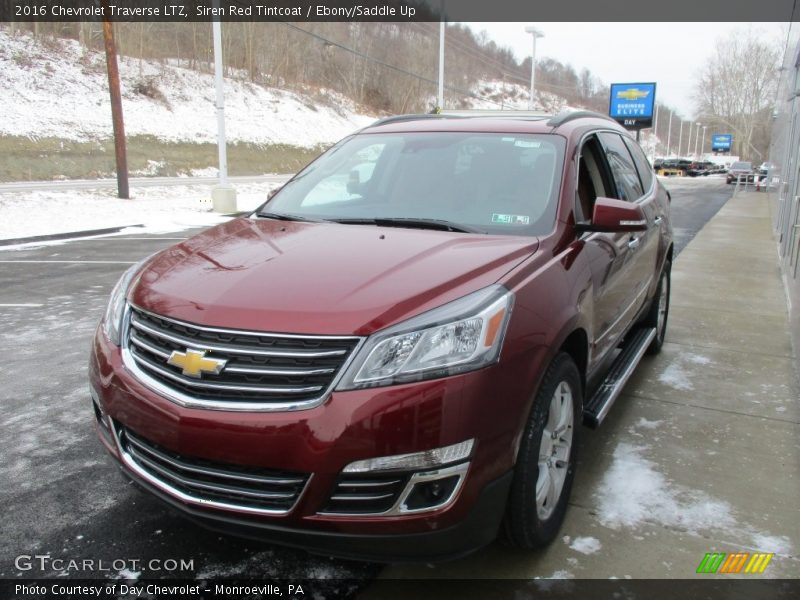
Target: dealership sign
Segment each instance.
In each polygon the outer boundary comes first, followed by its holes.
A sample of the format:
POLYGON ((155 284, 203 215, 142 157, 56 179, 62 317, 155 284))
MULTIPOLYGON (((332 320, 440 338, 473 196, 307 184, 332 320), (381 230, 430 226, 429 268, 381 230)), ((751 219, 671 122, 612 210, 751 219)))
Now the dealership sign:
POLYGON ((711 143, 712 151, 730 151, 732 146, 732 134, 714 134, 711 139, 711 143))
POLYGON ((616 83, 611 85, 610 91, 609 116, 625 127, 631 129, 640 129, 652 126, 655 103, 656 83, 616 83))

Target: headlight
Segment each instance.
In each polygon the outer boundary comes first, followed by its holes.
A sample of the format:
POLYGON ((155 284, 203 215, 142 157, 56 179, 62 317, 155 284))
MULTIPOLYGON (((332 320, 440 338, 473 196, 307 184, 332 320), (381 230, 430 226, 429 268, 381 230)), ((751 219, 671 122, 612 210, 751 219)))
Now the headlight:
POLYGON ((120 335, 122 326, 122 320, 125 308, 128 289, 134 277, 144 264, 151 257, 149 257, 128 268, 123 274, 113 289, 106 309, 103 321, 103 330, 108 339, 117 346, 121 345, 120 335))
POLYGON ((342 390, 381 386, 446 376, 477 369, 494 363, 498 359, 513 304, 513 294, 500 285, 493 285, 371 336, 344 375, 337 389, 342 390))

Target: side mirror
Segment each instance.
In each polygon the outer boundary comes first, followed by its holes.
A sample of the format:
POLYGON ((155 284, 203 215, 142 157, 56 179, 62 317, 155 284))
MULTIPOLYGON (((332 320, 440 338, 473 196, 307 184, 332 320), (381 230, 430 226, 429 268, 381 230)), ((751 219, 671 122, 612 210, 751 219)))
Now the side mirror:
POLYGON ((607 233, 642 231, 648 228, 647 220, 640 206, 629 202, 599 196, 595 201, 591 223, 576 223, 576 229, 581 232, 609 232, 607 233))

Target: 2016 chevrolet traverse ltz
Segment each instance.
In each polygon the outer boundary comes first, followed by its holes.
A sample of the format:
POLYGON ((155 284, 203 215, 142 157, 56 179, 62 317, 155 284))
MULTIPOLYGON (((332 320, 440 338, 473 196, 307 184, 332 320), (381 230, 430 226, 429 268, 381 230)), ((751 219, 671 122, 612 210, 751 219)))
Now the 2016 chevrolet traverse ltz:
POLYGON ((502 529, 513 544, 530 549, 551 542, 563 521, 574 475, 580 424, 599 425, 643 354, 661 349, 667 324, 672 252, 669 199, 639 146, 624 129, 601 115, 580 112, 550 117, 523 113, 416 115, 386 118, 338 143, 294 177, 254 213, 219 225, 144 260, 121 276, 94 339, 89 373, 99 437, 130 479, 195 520, 216 529, 327 553, 376 560, 440 559, 462 555, 492 541, 502 529))

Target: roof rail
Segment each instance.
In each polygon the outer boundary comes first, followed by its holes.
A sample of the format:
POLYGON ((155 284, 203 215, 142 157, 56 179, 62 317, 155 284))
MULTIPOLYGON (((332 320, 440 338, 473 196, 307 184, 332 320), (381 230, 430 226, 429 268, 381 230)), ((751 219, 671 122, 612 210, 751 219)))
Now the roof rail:
POLYGON ((379 126, 394 123, 418 120, 441 118, 444 115, 430 113, 432 114, 409 114, 395 115, 379 119, 371 124, 366 128, 379 126))
POLYGON ((552 113, 537 111, 526 110, 482 109, 467 109, 463 110, 443 110, 440 114, 448 116, 469 117, 514 117, 529 118, 533 117, 540 118, 553 117, 552 113))
POLYGON ((608 116, 598 112, 590 111, 580 110, 578 111, 563 111, 551 118, 546 124, 554 128, 561 126, 563 124, 575 119, 582 118, 598 118, 611 121, 617 123, 608 116))
POLYGON ((501 118, 516 117, 520 118, 541 120, 553 116, 552 114, 543 112, 522 110, 471 109, 469 110, 445 110, 438 113, 412 114, 405 114, 386 117, 378 120, 367 126, 367 128, 380 126, 395 123, 431 119, 480 117, 501 118))

